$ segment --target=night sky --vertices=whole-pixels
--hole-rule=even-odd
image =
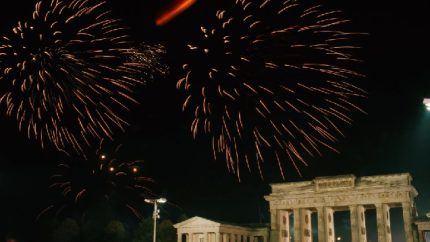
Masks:
[[[368,115],[354,114],[355,123],[347,129],[345,138],[336,145],[341,154],[325,152],[324,157],[309,160],[310,166],[302,169],[303,177],[298,176],[294,170],[287,170],[287,181],[311,180],[317,176],[348,174],[359,176],[409,172],[413,177],[413,184],[418,190],[417,206],[421,215],[430,210],[430,112],[426,112],[422,102],[424,97],[430,97],[429,42],[428,26],[430,22],[428,0],[414,0],[405,2],[364,0],[358,1],[325,0],[326,5],[343,10],[352,21],[351,29],[370,34],[362,40],[364,48],[362,56],[365,61],[361,68],[368,77],[359,84],[369,92],[369,97],[362,105]],[[194,141],[189,131],[189,115],[181,113],[183,94],[175,89],[176,81],[181,77],[182,55],[186,44],[198,37],[200,24],[221,5],[220,1],[199,0],[194,6],[163,27],[155,27],[154,18],[170,1],[164,0],[110,0],[115,15],[120,17],[131,29],[131,35],[135,40],[163,44],[167,49],[166,63],[170,66],[170,74],[157,80],[145,87],[137,90],[142,104],[134,109],[130,117],[131,125],[125,134],[117,134],[116,141],[124,144],[125,152],[130,159],[143,159],[145,163],[145,173],[156,180],[156,192],[164,196],[171,202],[163,207],[162,216],[174,220],[182,213],[238,223],[267,222],[269,218],[268,205],[262,197],[270,193],[270,183],[283,181],[276,167],[266,170],[265,180],[261,180],[257,173],[249,174],[243,171],[241,183],[233,174],[229,174],[222,160],[213,161],[209,144],[203,135]],[[35,216],[49,204],[52,197],[47,187],[55,164],[64,157],[51,149],[42,150],[37,143],[27,140],[24,134],[19,133],[14,120],[0,115],[0,242],[8,234],[22,235],[23,241],[31,241],[29,234],[34,233]],[[34,1],[11,1],[3,3],[0,9],[0,34],[10,30],[19,20],[31,17]]]

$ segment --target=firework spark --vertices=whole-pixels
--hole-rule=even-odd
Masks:
[[[353,103],[358,98],[366,97],[366,92],[349,82],[363,76],[354,70],[354,65],[361,61],[355,58],[353,54],[358,47],[353,40],[362,33],[349,32],[343,29],[348,20],[344,19],[340,11],[325,11],[321,5],[309,6],[298,0],[237,0],[231,2],[233,6],[227,10],[216,11],[216,17],[207,27],[201,27],[202,40],[188,45],[189,62],[183,66],[186,76],[178,81],[177,88],[188,94],[182,107],[191,111],[195,115],[191,125],[191,131],[194,138],[200,133],[210,134],[214,159],[221,157],[226,160],[228,170],[234,172],[240,179],[240,167],[244,165],[251,171],[256,168],[263,177],[262,165],[265,160],[274,160],[278,165],[282,176],[285,180],[286,159],[300,174],[300,166],[307,166],[306,158],[322,155],[322,149],[336,150],[333,144],[343,135],[341,127],[352,123],[351,112],[358,111],[365,112]]]
[[[163,58],[166,56],[166,51],[165,47],[159,44],[154,44],[140,43],[136,50],[130,57],[130,62],[135,63],[141,63],[142,67],[136,76],[141,82],[146,84],[150,81],[154,80],[158,77],[167,75],[169,72],[169,68],[166,64],[165,66]]]
[[[57,215],[68,209],[77,209],[84,213],[90,208],[106,202],[114,206],[120,206],[127,209],[137,217],[141,218],[140,208],[145,198],[155,197],[148,186],[154,182],[151,178],[143,176],[143,161],[138,160],[130,162],[125,162],[118,158],[119,150],[123,146],[119,145],[110,153],[105,152],[106,147],[100,147],[95,154],[95,156],[81,162],[75,160],[62,163],[58,165],[56,174],[52,176],[52,183],[49,188],[58,191],[62,198],[59,204],[52,205],[41,212],[40,216],[51,210],[57,209]]]
[[[127,30],[119,20],[111,17],[104,1],[80,0],[63,1],[59,0],[44,0],[37,3],[31,20],[24,22],[19,22],[9,35],[2,38],[0,42],[0,104],[4,107],[7,116],[15,117],[18,122],[19,130],[26,133],[29,139],[37,139],[44,147],[49,140],[58,150],[83,152],[84,147],[90,145],[92,138],[98,141],[106,137],[111,138],[116,130],[123,130],[129,124],[121,114],[129,110],[129,106],[138,102],[133,96],[133,88],[142,84],[142,80],[135,77],[153,56],[148,55],[135,61],[130,57],[140,52],[139,56],[146,55],[135,48],[127,35]]]

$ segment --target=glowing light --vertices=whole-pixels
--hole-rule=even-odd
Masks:
[[[102,154],[101,156],[100,154],[100,159],[103,160],[104,160],[108,157],[104,154]]]
[[[178,15],[186,10],[193,5],[196,1],[197,0],[179,0],[181,1],[176,1],[174,5],[173,5],[161,14],[156,20],[156,26],[160,26],[164,25],[170,21]]]
[[[337,237],[337,241],[340,241],[342,238],[341,237]]]
[[[147,203],[166,203],[167,201],[167,199],[162,197],[163,198],[155,199],[145,199],[143,200]]]
[[[138,172],[138,168],[137,167],[133,167],[132,169],[133,173],[137,173]]]
[[[115,170],[115,168],[114,167],[110,167],[109,170],[110,172],[114,172]]]
[[[430,111],[430,98],[425,98],[423,102],[423,103],[426,107],[427,110]]]

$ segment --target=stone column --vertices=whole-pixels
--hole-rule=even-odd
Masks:
[[[287,211],[279,211],[279,223],[280,227],[279,234],[279,242],[290,242],[290,231],[289,214],[291,214]]]
[[[413,234],[412,225],[413,221],[412,220],[412,204],[409,202],[404,202],[406,203],[402,203],[403,216],[404,224],[405,236],[406,242],[413,242],[414,238]]]
[[[378,240],[378,242],[392,242],[391,233],[390,221],[389,208],[390,210],[389,205],[385,204],[376,204],[377,220]]]
[[[334,225],[334,219],[333,214],[334,212],[332,208],[326,207],[319,207],[318,209],[317,207],[318,219],[318,242],[335,242]]]
[[[272,210],[270,211],[271,219],[271,223],[270,238],[270,242],[280,242],[280,228],[281,222],[280,224],[281,211],[279,210]]]
[[[351,234],[352,242],[365,242],[367,241],[366,237],[367,231],[366,232],[365,213],[365,209],[363,206],[359,206],[355,205],[356,206],[350,206],[350,212],[351,230]]]
[[[324,208],[322,207],[318,207],[317,210],[318,222],[317,220],[318,236],[318,242],[325,242],[328,240],[326,240],[325,236],[327,232],[325,219],[324,214]]]
[[[312,242],[312,224],[311,217],[312,211],[308,209],[301,209],[301,215],[302,233],[302,242]]]
[[[216,241],[216,237],[215,233],[211,232],[207,232],[206,235],[206,242],[218,242]]]
[[[294,212],[294,230],[295,232],[294,237],[294,241],[297,242],[312,242],[312,235],[311,214],[311,210],[303,208],[299,209],[295,209]]]
[[[418,240],[419,238],[418,242],[426,242],[424,238],[424,232],[419,230],[418,231]]]
[[[182,242],[182,233],[178,232],[177,235],[177,242]]]
[[[220,232],[216,232],[215,237],[215,241],[218,242],[222,242],[222,236]]]

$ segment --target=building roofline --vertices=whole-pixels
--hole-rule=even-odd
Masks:
[[[209,221],[215,223],[220,225],[218,226],[227,226],[238,227],[246,229],[264,229],[269,227],[270,225],[266,223],[264,224],[253,223],[245,224],[240,224],[228,222],[217,220],[209,219],[198,216],[195,216],[179,223],[172,225],[176,228],[177,228],[188,223],[192,222],[192,220],[202,219],[203,220]]]

